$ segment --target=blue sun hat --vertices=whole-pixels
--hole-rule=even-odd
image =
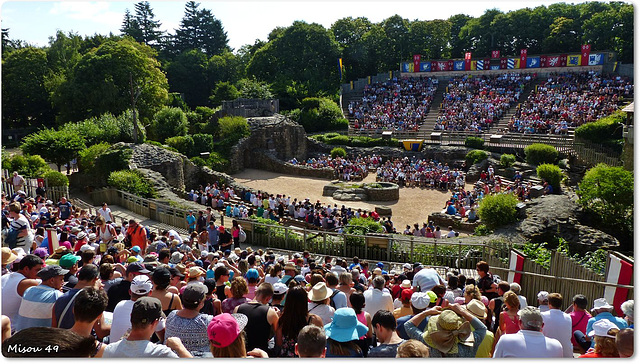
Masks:
[[[358,321],[355,311],[351,308],[341,308],[336,310],[332,322],[324,326],[325,332],[327,337],[339,342],[347,342],[358,339],[366,334],[368,330],[367,326]]]

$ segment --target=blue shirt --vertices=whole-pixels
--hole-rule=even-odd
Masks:
[[[193,215],[187,215],[186,220],[188,224],[189,228],[194,229],[195,229],[196,225],[196,217]]]
[[[70,329],[75,323],[75,319],[73,311],[73,307],[74,303],[72,301],[71,303],[64,316],[65,317],[61,317],[62,313],[65,309],[71,300],[75,300],[76,295],[81,289],[73,288],[64,294],[56,300],[54,307],[55,315],[57,319],[58,323],[58,327],[66,329]]]
[[[29,287],[24,293],[17,316],[15,327],[17,331],[31,327],[51,327],[52,321],[52,310],[56,301],[64,293],[51,287],[41,284],[41,285]]]
[[[208,240],[210,245],[217,245],[218,241],[219,234],[218,227],[214,224],[212,229],[209,225],[206,229],[207,230],[209,234],[208,236]]]
[[[400,338],[407,340],[411,339],[410,338],[405,330],[404,324],[410,320],[414,315],[408,315],[406,316],[400,317],[397,321],[397,326],[396,330]],[[420,323],[419,323],[418,327],[421,331],[425,331],[428,321],[429,317],[427,317]]]
[[[622,318],[613,316],[610,312],[603,312],[589,319],[587,324],[586,331],[587,336],[593,329],[593,324],[598,321],[604,319],[608,320],[616,325],[619,329],[623,329],[628,327],[626,321]],[[591,347],[593,348],[595,345],[595,340],[591,340]]]
[[[456,210],[454,206],[451,204],[450,206],[449,204],[446,210],[446,214],[450,215],[454,215],[456,214]]]

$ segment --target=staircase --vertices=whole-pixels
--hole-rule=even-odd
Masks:
[[[438,87],[435,92],[429,111],[425,117],[422,125],[419,130],[419,134],[423,135],[427,135],[432,132],[433,132],[437,117],[438,117],[441,105],[444,98],[444,93],[448,84],[448,81],[440,81]]]
[[[517,105],[522,103],[526,101],[529,96],[535,89],[535,88],[545,80],[544,78],[536,78],[524,89],[516,103],[514,103],[508,111],[495,123],[492,126],[487,133],[496,134],[507,129],[510,120],[512,116],[516,114]]]
[[[342,98],[342,109],[343,115],[349,122],[349,129],[352,129],[355,119],[355,118],[349,115],[349,110],[348,105],[353,101],[362,101],[363,93],[362,89],[361,91],[352,91],[348,93],[343,93]]]

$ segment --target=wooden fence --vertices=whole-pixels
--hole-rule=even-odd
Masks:
[[[38,186],[38,182],[42,181],[46,191],[45,197],[50,200],[56,202],[63,196],[67,198],[69,197],[69,191],[68,186],[49,186],[48,179],[38,178],[24,178],[25,184],[22,189],[26,194],[27,196],[34,197],[36,196],[36,190]],[[9,197],[13,195],[17,192],[11,182],[12,172],[6,170],[2,170],[2,181],[1,183],[2,189]]]
[[[576,138],[573,146],[576,152],[577,158],[587,165],[594,166],[600,163],[604,163],[610,166],[622,166],[622,162],[620,158],[620,154],[612,152],[609,149],[597,144],[588,141],[581,138]]]
[[[596,273],[577,263],[567,256],[552,250],[549,270],[526,258],[521,272],[522,276],[520,283],[523,295],[527,297],[527,304],[537,306],[537,293],[543,291],[560,293],[564,300],[564,305],[568,307],[574,295],[579,294],[585,295],[590,302],[597,298],[603,297],[605,287],[613,285],[605,282],[605,276]],[[487,262],[490,266],[492,272],[498,274],[502,279],[506,279],[510,270],[505,262],[492,256],[485,256]],[[627,299],[633,299],[633,283],[628,286],[629,290]]]

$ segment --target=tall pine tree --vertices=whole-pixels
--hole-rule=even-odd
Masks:
[[[155,16],[149,2],[145,1],[135,3],[135,15],[132,15],[128,9],[126,10],[121,29],[122,34],[133,37],[136,41],[151,46],[156,46],[158,45],[163,33],[160,29],[161,22],[154,20]]]
[[[227,35],[223,28],[221,21],[215,18],[211,11],[207,9],[199,9],[200,4],[193,1],[188,1],[185,7],[185,14],[180,24],[180,28],[176,30],[175,43],[175,47],[178,52],[182,52],[194,49],[199,50],[206,54],[210,57],[221,53],[228,48],[228,40]]]

